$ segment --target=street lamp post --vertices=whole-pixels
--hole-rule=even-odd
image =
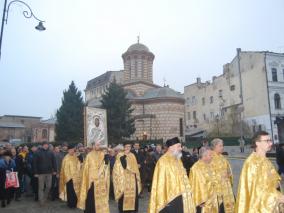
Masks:
[[[2,42],[4,27],[4,21],[6,25],[7,24],[9,11],[10,7],[13,3],[19,3],[25,6],[26,6],[27,10],[24,10],[23,13],[24,17],[27,18],[33,18],[40,22],[39,23],[35,28],[36,29],[40,31],[44,31],[46,29],[43,25],[43,22],[46,22],[37,18],[32,11],[29,5],[23,1],[17,0],[10,1],[8,5],[7,6],[7,1],[9,0],[4,0],[4,6],[3,10],[1,26],[0,41],[0,61],[1,59],[1,54]]]
[[[218,113],[215,118],[217,123],[217,132],[218,138],[220,133],[219,130],[219,123],[220,119],[219,121],[220,118]]]

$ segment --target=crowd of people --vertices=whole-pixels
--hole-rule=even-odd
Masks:
[[[265,155],[271,148],[272,142],[268,133],[263,131],[258,133],[252,138],[253,152],[245,162],[240,176],[238,193],[236,199],[232,189],[233,183],[233,175],[229,162],[223,154],[224,150],[223,141],[217,138],[209,142],[204,140],[201,147],[190,150],[183,146],[177,137],[167,140],[165,144],[149,145],[140,148],[140,143],[131,144],[127,142],[122,145],[104,147],[98,142],[94,142],[91,147],[86,147],[82,144],[70,145],[66,143],[56,146],[44,142],[40,146],[24,147],[14,147],[9,144],[0,148],[0,192],[1,208],[9,205],[11,201],[20,202],[23,194],[34,197],[40,206],[45,206],[47,200],[55,200],[59,199],[64,200],[69,208],[78,208],[83,210],[87,213],[109,213],[109,198],[117,201],[118,212],[138,212],[139,206],[139,198],[143,197],[145,191],[150,192],[148,213],[218,213],[281,212],[281,205],[284,201],[284,197],[279,190],[279,182],[281,178]],[[17,172],[19,187],[7,187],[7,174]]]

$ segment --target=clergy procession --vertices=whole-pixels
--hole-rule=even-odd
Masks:
[[[54,147],[47,143],[43,143],[41,147],[34,147],[30,150],[26,147],[14,148],[9,146],[0,149],[0,198],[2,207],[9,205],[14,200],[19,200],[26,187],[19,177],[29,176],[30,178],[35,200],[43,207],[48,205],[47,200],[61,199],[71,209],[77,208],[82,210],[86,213],[110,213],[109,200],[114,199],[117,204],[117,212],[124,213],[139,212],[139,200],[147,189],[150,195],[147,213],[278,213],[283,212],[284,200],[280,184],[281,178],[270,160],[266,157],[266,153],[272,148],[272,142],[268,132],[260,131],[255,134],[252,139],[252,145],[253,151],[245,161],[240,175],[237,195],[233,191],[233,173],[229,162],[223,154],[224,150],[224,145],[222,140],[218,138],[213,139],[209,144],[205,143],[198,151],[198,158],[191,156],[192,164],[187,164],[183,157],[183,147],[181,141],[177,137],[167,140],[164,146],[160,145],[143,149],[139,147],[140,143],[135,143],[133,148],[131,142],[126,142],[122,145],[113,146],[105,146],[98,142],[92,143],[92,147],[85,147],[81,144],[75,146],[66,144]],[[11,174],[17,174],[18,186],[12,184]],[[25,164],[26,170],[21,168],[21,164]],[[185,165],[190,165],[188,169]],[[11,187],[6,185],[10,183]]]

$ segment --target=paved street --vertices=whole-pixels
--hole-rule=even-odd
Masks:
[[[65,203],[58,201],[52,202],[48,202],[48,204],[46,207],[42,208],[39,207],[38,203],[34,202],[33,202],[32,198],[29,198],[25,197],[19,202],[12,202],[9,207],[5,208],[0,208],[0,212],[3,213],[35,213],[39,212],[44,213],[66,213],[68,212],[81,213],[84,212],[77,209],[73,210],[71,210],[67,208]],[[234,191],[236,194],[239,176],[241,169],[241,168],[244,161],[243,159],[232,158],[234,159],[230,159],[230,162],[233,170],[234,176]],[[139,209],[139,213],[143,213],[147,212],[148,201],[149,195],[150,194],[146,193],[143,198],[138,201],[140,202]],[[110,201],[110,205],[111,213],[117,213],[117,206],[115,202],[114,201]]]

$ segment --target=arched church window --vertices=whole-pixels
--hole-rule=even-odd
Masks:
[[[135,77],[139,76],[138,75],[138,63],[136,59],[135,61]]]
[[[281,103],[280,96],[277,92],[274,96],[275,109],[281,109]]]

